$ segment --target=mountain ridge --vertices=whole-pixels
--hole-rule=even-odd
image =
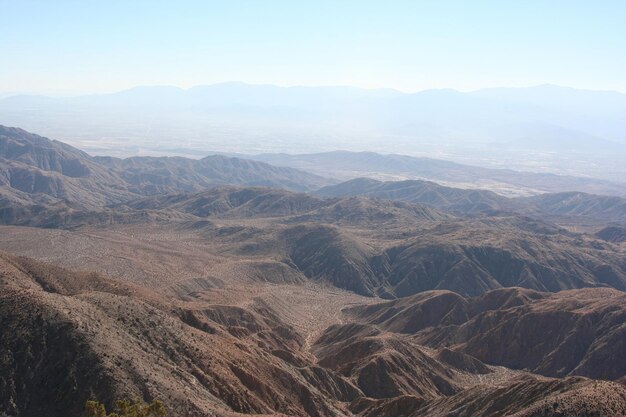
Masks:
[[[517,213],[552,220],[556,222],[589,222],[601,224],[612,222],[626,224],[626,198],[598,195],[575,191],[554,193],[547,193],[529,197],[508,198],[487,190],[473,189],[462,189],[444,186],[433,182],[418,180],[390,181],[379,181],[367,178],[357,178],[338,184],[324,187],[315,191],[316,195],[332,197],[359,196],[388,199],[389,200],[423,204],[448,212],[467,215],[491,215],[499,213]]]
[[[183,158],[166,158],[136,157],[128,159],[93,157],[62,142],[50,140],[41,136],[29,133],[21,129],[0,126],[0,193],[10,200],[24,199],[22,192],[30,196],[36,204],[46,195],[77,207],[93,209],[130,200],[139,196],[183,190],[198,191],[222,184],[268,185],[301,190],[316,188],[328,181],[314,175],[288,168],[274,167],[265,163],[234,158],[211,156],[198,160]]]

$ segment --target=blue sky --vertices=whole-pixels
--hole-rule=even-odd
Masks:
[[[591,89],[610,89],[626,92],[626,1],[529,0],[519,1],[397,1],[299,0],[141,1],[0,0],[0,92],[33,92],[71,94],[120,90],[138,85],[173,85],[184,87],[228,81],[285,85],[351,85],[365,87],[389,87],[407,91],[435,88],[473,89],[496,86],[524,86],[548,83]]]

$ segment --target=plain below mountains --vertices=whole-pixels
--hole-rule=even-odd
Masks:
[[[300,169],[320,175],[347,180],[363,177],[380,180],[428,180],[458,188],[487,189],[506,196],[528,196],[537,194],[575,191],[596,194],[626,197],[626,183],[609,181],[586,177],[581,177],[479,167],[442,160],[393,154],[383,154],[368,152],[335,151],[322,153],[292,155],[288,154],[275,154],[245,155],[251,158],[279,166],[286,166]]]

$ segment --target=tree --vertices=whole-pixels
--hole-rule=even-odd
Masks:
[[[134,401],[124,400],[117,401],[116,406],[118,412],[107,413],[105,405],[93,400],[85,402],[85,417],[163,417],[167,416],[167,411],[163,403],[159,400],[155,400],[148,405],[139,399],[135,399]]]

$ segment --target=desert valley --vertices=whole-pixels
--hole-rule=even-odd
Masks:
[[[80,416],[87,400],[96,399],[110,407],[120,398],[160,399],[173,416],[285,415],[298,416],[626,416],[626,185],[619,182],[481,168],[441,161],[437,172],[433,160],[369,153],[322,153],[289,157],[281,154],[243,158],[215,154],[197,160],[180,157],[94,157],[69,145],[13,127],[0,128],[0,417]],[[498,182],[506,192],[450,185],[478,177]],[[412,175],[427,162],[433,178],[390,180],[391,175]],[[341,175],[323,166],[339,166],[332,159],[343,158]]]
[[[315,0],[156,0],[0,0],[0,417],[626,417],[626,1]]]

